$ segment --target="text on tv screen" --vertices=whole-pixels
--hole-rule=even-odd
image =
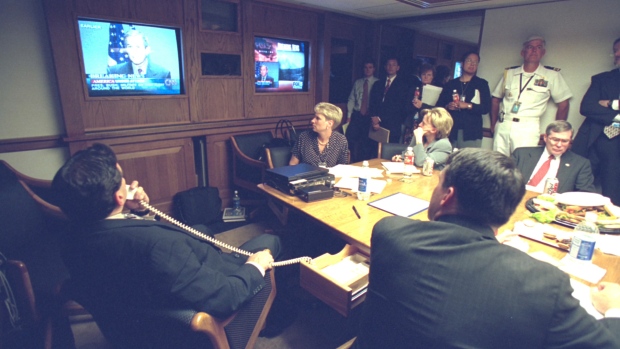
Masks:
[[[135,24],[87,19],[78,19],[78,23],[88,95],[92,97],[103,96],[167,95],[178,95],[183,93],[180,36],[179,29],[149,25]]]

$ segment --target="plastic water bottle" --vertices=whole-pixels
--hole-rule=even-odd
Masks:
[[[415,101],[419,100],[420,94],[420,88],[418,87],[416,87],[416,89],[414,93],[414,96],[413,101]]]
[[[240,198],[237,191],[235,189],[233,199],[232,198],[233,206],[234,207],[232,207],[235,213],[238,213],[240,210]]]
[[[412,175],[414,171],[414,157],[413,148],[411,147],[407,147],[407,149],[404,155],[404,171],[403,173],[405,178],[410,178]]]
[[[574,260],[582,262],[591,262],[594,252],[596,241],[599,234],[599,230],[596,224],[597,214],[593,212],[588,212],[585,216],[585,220],[579,223],[574,229],[574,234],[572,240],[569,254]]]
[[[370,197],[370,190],[369,186],[370,176],[369,165],[368,161],[363,161],[362,169],[361,169],[358,182],[358,190],[357,194],[358,200],[368,201]]]

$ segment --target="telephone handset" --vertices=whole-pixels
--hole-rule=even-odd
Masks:
[[[187,231],[192,234],[217,246],[232,251],[241,255],[250,256],[252,252],[245,251],[218,240],[180,222],[155,208],[142,200],[139,203],[144,207],[165,220]],[[290,265],[298,263],[304,262],[312,263],[312,258],[306,256],[298,258],[282,261],[272,263],[272,267],[277,267]],[[128,186],[128,192],[127,199],[132,200],[137,188],[131,191]]]

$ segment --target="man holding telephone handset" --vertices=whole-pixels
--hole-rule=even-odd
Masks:
[[[96,144],[75,154],[57,173],[53,181],[52,188],[58,196],[59,206],[72,222],[72,235],[63,257],[71,275],[71,288],[78,301],[89,310],[108,339],[122,346],[131,346],[138,338],[156,341],[157,336],[137,333],[141,328],[130,314],[148,309],[192,309],[206,312],[219,318],[225,318],[240,308],[266,286],[264,276],[281,250],[279,238],[272,235],[262,235],[247,242],[239,248],[255,252],[249,257],[225,253],[213,246],[170,224],[149,220],[136,219],[123,213],[124,208],[141,210],[140,200],[149,201],[148,196],[135,180],[128,187],[114,152],[107,145]],[[133,192],[133,200],[127,200],[128,189]]]

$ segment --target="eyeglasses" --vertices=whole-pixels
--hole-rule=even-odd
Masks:
[[[465,60],[465,63],[474,65],[478,65],[479,63],[479,62],[471,60],[467,59],[469,60]]]
[[[572,140],[568,139],[561,139],[553,137],[548,137],[547,139],[553,143],[560,143],[564,145],[568,144]]]

